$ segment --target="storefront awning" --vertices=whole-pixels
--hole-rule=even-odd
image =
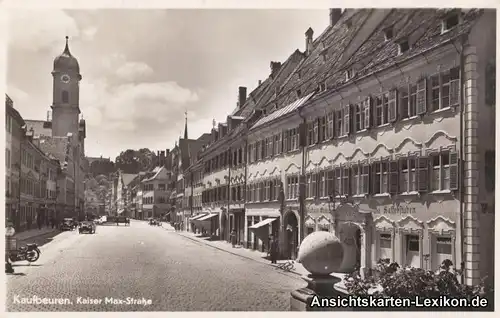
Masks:
[[[197,220],[201,221],[206,221],[216,216],[218,216],[218,214],[209,214],[204,216],[201,218]]]
[[[201,214],[197,215],[191,218],[190,217],[190,221],[198,220],[199,219],[207,215],[204,213]]]
[[[271,223],[277,219],[278,218],[268,218],[260,222],[249,227],[249,229],[255,230],[263,227]]]

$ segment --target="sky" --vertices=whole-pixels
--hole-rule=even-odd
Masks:
[[[52,101],[52,60],[64,50],[65,36],[69,36],[70,51],[79,61],[82,78],[80,85],[80,108],[87,125],[86,155],[115,158],[120,152],[129,149],[149,148],[154,151],[173,147],[175,142],[183,132],[185,114],[187,110],[189,138],[195,139],[212,128],[212,121],[223,122],[236,106],[239,86],[246,86],[249,93],[270,75],[270,61],[284,62],[296,49],[303,51],[305,46],[305,31],[311,26],[315,32],[314,37],[319,36],[328,25],[329,9],[238,9],[149,9],[145,10],[133,9],[62,10],[58,9],[14,9],[8,14],[7,93],[14,101],[14,105],[25,119],[45,120]]]

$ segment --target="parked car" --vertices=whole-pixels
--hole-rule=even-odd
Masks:
[[[70,231],[74,230],[76,226],[74,220],[71,218],[64,218],[60,225],[60,229],[61,231],[65,231],[69,230]]]
[[[96,226],[94,222],[90,221],[83,221],[80,225],[79,230],[79,234],[86,233],[94,234],[96,230]]]

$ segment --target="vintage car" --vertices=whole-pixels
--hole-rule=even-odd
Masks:
[[[74,220],[71,218],[64,218],[60,225],[60,229],[61,231],[65,231],[70,230],[70,231],[74,230],[76,226]]]
[[[94,234],[96,230],[96,226],[94,222],[92,221],[82,221],[79,228],[79,234],[86,233]]]

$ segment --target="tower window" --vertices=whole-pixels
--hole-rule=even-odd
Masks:
[[[64,103],[68,103],[69,101],[69,95],[68,91],[62,91],[62,102]]]

